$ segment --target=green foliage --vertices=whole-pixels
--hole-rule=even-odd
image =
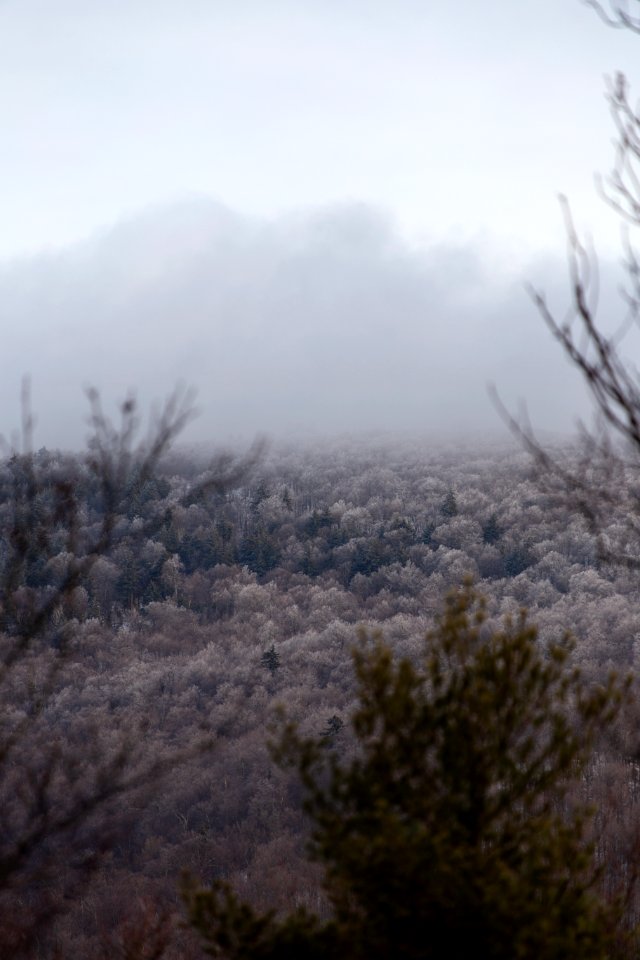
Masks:
[[[311,855],[325,866],[325,887],[334,912],[329,923],[301,911],[279,920],[273,913],[258,915],[222,883],[209,890],[185,890],[190,920],[212,956],[234,958],[294,957],[387,958],[483,957],[525,960],[606,958],[615,955],[618,906],[601,900],[591,847],[585,838],[589,815],[576,788],[600,729],[612,720],[628,688],[611,678],[604,687],[590,688],[570,665],[570,640],[542,650],[524,614],[515,622],[506,619],[502,630],[488,630],[484,602],[468,586],[448,597],[445,610],[427,639],[421,664],[395,658],[380,637],[366,637],[354,654],[358,701],[351,723],[355,742],[346,759],[325,747],[324,737],[302,738],[294,724],[286,725],[273,752],[280,763],[297,768],[306,792],[305,809],[312,822]]]
[[[504,555],[504,570],[506,575],[510,577],[515,577],[522,573],[534,563],[533,559],[526,543],[518,545]]]
[[[183,897],[188,906],[190,923],[201,936],[206,953],[214,957],[259,958],[265,960],[323,960],[334,952],[337,943],[335,925],[320,923],[316,917],[301,909],[290,915],[284,923],[277,921],[274,910],[260,916],[238,898],[227,885],[215,882],[210,890],[201,890],[186,878],[183,884]]]
[[[316,536],[318,532],[326,528],[330,528],[334,523],[333,519],[326,508],[322,511],[314,510],[306,523],[305,528],[307,536],[312,537]]]
[[[322,740],[325,745],[333,747],[340,736],[344,726],[344,722],[341,717],[336,714],[334,714],[327,720],[325,728],[321,735]]]
[[[261,661],[262,665],[273,674],[276,672],[280,665],[280,658],[273,643],[270,648],[262,654]]]
[[[496,543],[501,538],[501,532],[496,515],[494,512],[483,526],[482,531],[483,541],[488,544]]]
[[[435,525],[431,523],[425,525],[423,529],[421,538],[421,542],[428,546],[433,547],[433,534],[435,529]]]
[[[375,539],[367,540],[363,539],[358,542],[350,566],[350,579],[359,574],[367,576],[375,572],[387,563],[391,562],[392,557],[389,554],[382,539],[379,537]]]
[[[458,514],[458,508],[456,498],[453,490],[449,490],[442,504],[442,512],[445,517],[452,518]]]
[[[280,560],[280,551],[276,538],[263,526],[259,526],[243,539],[239,549],[238,561],[261,576],[276,567]]]

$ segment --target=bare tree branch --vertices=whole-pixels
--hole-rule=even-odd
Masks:
[[[114,720],[105,726],[79,721],[71,731],[51,726],[50,703],[72,670],[77,647],[75,626],[66,611],[97,561],[125,542],[135,550],[144,539],[161,528],[175,507],[209,495],[223,493],[244,479],[262,456],[265,441],[257,441],[244,457],[223,456],[214,460],[209,471],[176,502],[154,509],[132,529],[120,521],[134,495],[157,474],[165,454],[193,415],[193,395],[178,389],[153,416],[146,438],[139,442],[140,420],[135,399],[129,396],[120,408],[120,422],[116,427],[104,412],[97,391],[89,391],[91,436],[86,457],[62,457],[52,464],[33,452],[34,420],[25,383],[22,408],[22,435],[8,451],[0,473],[0,958],[29,954],[33,936],[43,931],[65,900],[46,895],[19,924],[20,939],[5,947],[1,941],[8,914],[17,912],[17,904],[37,890],[48,890],[54,876],[59,878],[60,858],[69,864],[64,896],[94,867],[115,836],[123,800],[139,798],[168,771],[212,746],[212,739],[205,727],[198,741],[151,757],[146,753],[144,723]],[[32,586],[33,570],[60,556],[65,558],[57,581]],[[89,490],[97,505],[98,523],[87,524],[84,498]]]
[[[598,260],[593,248],[579,237],[566,196],[559,197],[565,226],[571,302],[564,316],[558,317],[548,305],[544,292],[530,285],[527,291],[552,335],[558,341],[571,364],[579,371],[595,403],[600,422],[593,430],[581,429],[581,451],[570,458],[551,455],[535,436],[526,417],[514,418],[505,408],[494,389],[492,393],[493,402],[509,428],[534,458],[540,478],[583,517],[596,542],[599,559],[640,570],[640,491],[637,472],[640,465],[640,377],[635,365],[622,353],[625,339],[631,329],[640,325],[640,264],[632,239],[632,231],[640,227],[640,111],[631,105],[627,79],[621,73],[608,83],[607,95],[616,135],[611,174],[597,181],[601,196],[622,220],[623,267],[626,279],[621,295],[625,310],[619,323],[609,332],[605,332],[598,317],[599,282]],[[640,31],[640,15],[636,21],[627,2],[614,4],[609,14],[601,3],[586,0],[608,23]],[[613,538],[611,532],[614,525],[618,531]]]
[[[638,10],[637,1],[629,0],[611,0],[607,6],[597,0],[583,0],[584,4],[595,10],[604,23],[611,27],[628,29],[634,32],[640,33],[640,10]],[[637,13],[631,13],[633,9]]]

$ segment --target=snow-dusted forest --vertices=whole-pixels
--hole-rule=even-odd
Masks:
[[[640,949],[640,211],[639,0],[455,3],[150,2],[0,1],[0,183],[3,220],[0,259],[0,960],[489,960],[637,960]]]
[[[418,661],[445,594],[469,576],[487,600],[490,628],[525,607],[539,630],[540,649],[571,631],[576,641],[573,659],[590,683],[603,683],[612,669],[625,675],[640,654],[636,571],[607,563],[586,523],[527,455],[513,445],[442,448],[428,443],[369,439],[274,447],[264,452],[238,486],[219,491],[208,489],[209,462],[200,451],[168,455],[155,475],[133,488],[116,512],[113,548],[96,560],[48,614],[45,645],[31,650],[5,685],[14,724],[34,711],[33,682],[46,676],[52,649],[66,636],[70,645],[21,746],[26,771],[37,760],[42,736],[77,751],[78,763],[92,765],[85,752],[92,743],[98,757],[111,756],[131,734],[127,749],[140,770],[153,758],[172,757],[168,770],[154,775],[153,789],[134,793],[108,817],[114,841],[83,878],[79,894],[72,883],[74,864],[56,861],[46,874],[47,898],[70,897],[45,944],[56,943],[64,956],[98,956],[112,949],[146,910],[176,909],[181,870],[204,883],[227,878],[254,906],[286,909],[299,904],[326,914],[318,870],[304,856],[307,833],[297,778],[274,765],[266,744],[280,705],[305,734],[324,736],[329,750],[349,752],[349,718],[354,705],[353,647],[379,631],[396,656]],[[590,774],[590,791],[605,796],[598,836],[608,870],[627,862],[637,814],[632,710]],[[16,626],[63,583],[74,561],[62,523],[37,555],[28,556],[14,612]],[[88,467],[75,460],[80,540],[100,525],[103,505]],[[72,469],[70,458],[42,450],[34,456],[42,512],[55,494],[56,480]],[[23,462],[16,456],[2,464],[0,480],[6,493],[14,487]],[[13,776],[2,778],[2,798],[19,822],[25,811],[11,794],[17,782]],[[30,883],[20,896],[36,904],[43,885]],[[606,535],[613,544],[618,520],[613,510]],[[187,956],[183,931],[177,956]],[[557,448],[565,464],[576,459]],[[3,503],[5,525],[12,500]]]

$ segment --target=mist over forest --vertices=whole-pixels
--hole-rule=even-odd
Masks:
[[[0,331],[0,960],[638,960],[640,952],[640,204],[639,0],[539,0],[537,4],[358,0],[241,0],[0,0]]]
[[[0,267],[0,313],[6,374],[0,386],[5,435],[19,423],[20,378],[30,376],[38,445],[79,447],[86,437],[84,387],[95,386],[109,406],[134,390],[144,405],[163,398],[179,383],[196,389],[199,415],[184,437],[213,444],[262,432],[274,437],[388,431],[429,435],[438,439],[504,436],[504,428],[486,392],[492,382],[510,408],[525,400],[536,428],[569,433],[589,411],[581,383],[558,351],[524,288],[527,282],[542,287],[561,315],[569,302],[565,263],[549,256],[524,267],[482,242],[422,248],[403,240],[385,213],[364,203],[334,206],[269,220],[244,217],[212,201],[197,199],[149,210],[66,249],[5,262]],[[617,264],[602,265],[602,313],[612,318],[619,314]]]

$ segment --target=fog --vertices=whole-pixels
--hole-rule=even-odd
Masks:
[[[557,227],[556,191],[569,194],[581,222],[617,243],[617,225],[593,190],[593,173],[610,169],[612,128],[602,77],[624,69],[634,81],[638,56],[637,38],[631,32],[607,30],[596,15],[577,0],[560,0],[429,3],[420,0],[299,3],[294,0],[180,0],[0,0],[0,187],[3,199],[0,256],[78,240],[97,226],[131,215],[141,207],[196,192],[217,198],[248,215],[275,216],[283,211],[354,198],[388,207],[410,236],[471,236],[485,230],[537,249],[547,249]]]
[[[591,413],[579,377],[568,365],[524,290],[530,280],[546,291],[559,317],[570,301],[557,190],[569,195],[580,235],[593,230],[603,255],[600,321],[613,324],[621,312],[615,261],[620,221],[594,189],[593,174],[610,170],[612,125],[602,76],[637,69],[637,35],[606,29],[594,12],[574,0],[448,4],[367,2],[299,4],[289,0],[213,3],[200,0],[91,3],[84,0],[0,0],[0,178],[4,227],[0,239],[0,322],[3,326],[0,435],[10,436],[19,423],[21,383],[29,376],[39,445],[78,447],[87,439],[86,386],[96,386],[110,411],[133,390],[146,410],[181,384],[195,389],[199,413],[184,438],[220,443],[253,437],[401,431],[444,437],[504,437],[506,429],[487,393],[493,383],[510,411],[525,402],[537,430],[565,432]]]
[[[263,432],[273,437],[369,431],[401,431],[450,437],[500,436],[506,429],[489,398],[486,385],[493,383],[511,410],[525,400],[533,423],[540,430],[567,431],[589,410],[579,376],[568,366],[525,291],[527,280],[544,288],[560,316],[569,301],[565,262],[548,256],[516,271],[507,256],[473,243],[425,247],[409,246],[383,211],[363,204],[332,206],[272,219],[250,219],[202,197],[153,209],[64,250],[4,263],[0,268],[0,316],[3,330],[2,433],[7,437],[19,422],[21,380],[28,374],[37,422],[36,445],[80,446],[87,435],[85,387],[96,386],[109,409],[133,390],[144,407],[167,396],[179,383],[196,389],[199,414],[184,436],[193,441],[222,442]],[[616,268],[602,264],[601,316],[620,316]]]

